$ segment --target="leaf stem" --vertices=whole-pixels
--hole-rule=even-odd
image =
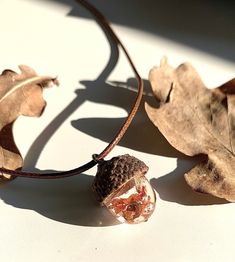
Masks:
[[[28,85],[38,84],[40,83],[47,82],[51,82],[49,81],[55,82],[55,78],[53,78],[49,76],[36,76],[34,77],[28,78],[25,80],[16,85],[11,89],[2,97],[0,99],[0,103],[10,95],[16,91],[17,90]]]

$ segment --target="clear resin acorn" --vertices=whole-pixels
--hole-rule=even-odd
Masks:
[[[121,222],[125,222],[131,224],[147,221],[155,209],[156,197],[154,190],[145,176],[148,170],[148,168],[145,163],[134,157],[126,154],[121,156],[115,157],[110,160],[106,161],[103,160],[99,162],[96,176],[93,185],[93,189],[96,193],[99,202],[108,208],[111,213]]]

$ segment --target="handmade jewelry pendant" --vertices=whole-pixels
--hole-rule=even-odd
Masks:
[[[145,176],[149,168],[140,160],[132,156],[126,154],[121,156],[115,157],[107,161],[103,160],[99,161],[97,173],[93,185],[93,190],[96,192],[98,200],[102,205],[106,206],[115,217],[121,222],[125,222],[132,224],[147,221],[155,209],[156,197],[155,193],[149,182]]]

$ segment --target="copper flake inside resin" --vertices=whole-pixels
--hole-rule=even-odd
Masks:
[[[126,222],[132,224],[147,221],[153,212],[155,207],[156,198],[155,193],[152,188],[148,181],[145,177],[136,177],[129,181],[125,187],[129,187],[126,192],[119,193],[113,197],[109,203],[105,204],[108,208],[117,218],[121,222]]]

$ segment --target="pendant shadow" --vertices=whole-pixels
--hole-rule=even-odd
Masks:
[[[96,227],[100,227],[117,225],[119,223],[106,208],[100,206],[96,199],[91,189],[91,185],[93,181],[93,177],[85,174],[81,174],[78,176],[53,180],[42,180],[22,178],[13,180],[13,181],[1,187],[0,194],[1,199],[6,203],[18,208],[33,210],[40,214],[53,220],[74,225]]]

